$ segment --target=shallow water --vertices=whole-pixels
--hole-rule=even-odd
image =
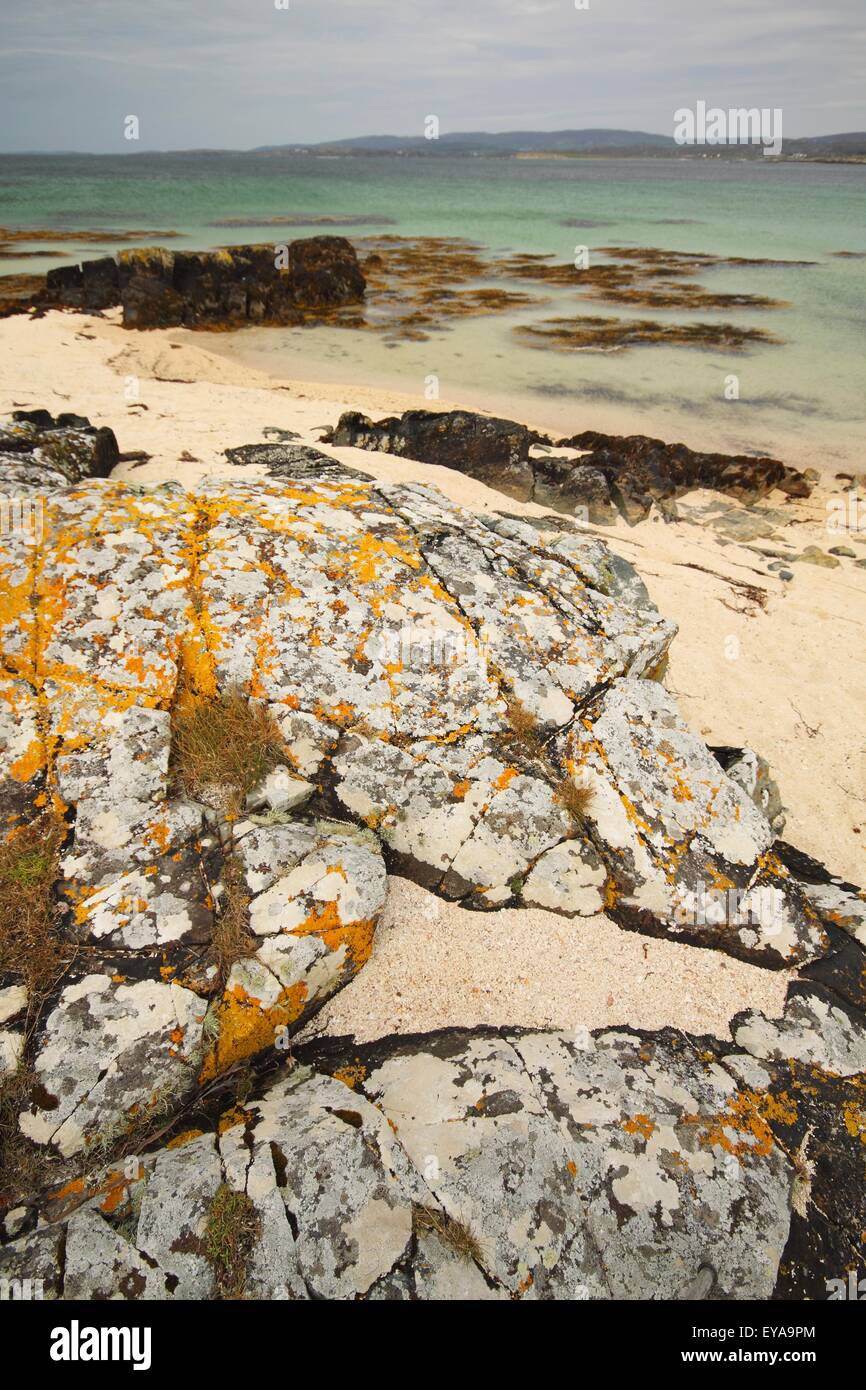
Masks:
[[[466,236],[493,250],[548,251],[569,262],[577,246],[640,245],[726,255],[817,261],[817,265],[710,269],[694,275],[706,288],[768,295],[791,302],[787,310],[649,311],[610,306],[558,293],[549,308],[463,321],[423,342],[389,345],[373,334],[330,328],[248,330],[207,340],[209,345],[282,376],[388,385],[421,395],[428,377],[437,376],[441,397],[505,411],[569,433],[588,428],[658,433],[703,447],[766,452],[828,471],[864,468],[863,417],[866,395],[866,258],[834,256],[835,251],[866,252],[866,167],[724,160],[544,160],[199,154],[192,156],[0,156],[0,223],[12,226],[178,230],[177,246],[204,247],[248,241],[281,241],[323,230],[359,235],[386,233]],[[517,341],[512,325],[562,312],[717,322],[765,328],[784,339],[782,345],[755,345],[744,353],[652,346],[611,353],[538,351]],[[270,226],[258,219],[286,215],[351,219],[345,226]],[[34,270],[61,261],[3,261],[3,270]],[[100,254],[98,246],[59,246],[71,256]],[[725,399],[726,377],[738,376],[739,400]],[[226,218],[248,219],[248,226],[213,225]]]

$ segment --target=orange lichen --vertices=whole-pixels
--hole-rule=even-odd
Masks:
[[[274,1048],[276,1038],[281,1031],[298,1020],[303,1012],[307,997],[307,985],[301,982],[282,991],[276,1004],[264,1007],[239,985],[225,991],[216,1008],[219,1031],[218,1037],[206,1055],[199,1076],[200,1084],[211,1080],[225,1072],[232,1066],[268,1048]]]
[[[361,1062],[357,1061],[339,1068],[333,1073],[334,1079],[340,1081],[350,1089],[354,1089],[363,1082],[367,1074],[367,1069]]]
[[[26,751],[10,765],[9,772],[12,778],[17,781],[23,783],[27,782],[45,767],[47,762],[45,746],[40,739],[35,739],[30,742]]]
[[[713,1119],[697,1116],[684,1116],[684,1123],[693,1123],[699,1127],[699,1142],[707,1147],[718,1147],[740,1160],[748,1156],[762,1157],[771,1152],[775,1141],[770,1121],[789,1126],[797,1121],[796,1102],[785,1093],[774,1096],[768,1092],[742,1091],[729,1099],[727,1112]]]
[[[842,1108],[843,1121],[849,1134],[853,1138],[858,1138],[862,1144],[866,1145],[866,1113],[852,1102],[848,1102]]]
[[[337,903],[330,901],[314,908],[302,924],[290,933],[297,936],[317,935],[332,952],[345,946],[348,959],[354,970],[358,970],[369,958],[372,948],[376,922],[370,919],[363,919],[346,924],[342,921]]]
[[[235,1105],[221,1115],[218,1122],[218,1132],[221,1134],[246,1122],[247,1114],[240,1105]]]
[[[649,1116],[643,1113],[639,1113],[630,1119],[622,1121],[622,1127],[627,1134],[639,1134],[647,1142],[655,1131],[656,1126]]]
[[[193,1141],[205,1132],[200,1129],[192,1128],[182,1132],[168,1141],[166,1145],[167,1149],[172,1150],[180,1148]]]

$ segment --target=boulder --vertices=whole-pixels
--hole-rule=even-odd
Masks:
[[[750,750],[710,749],[688,728],[659,679],[676,628],[659,614],[634,568],[565,516],[474,515],[427,485],[377,482],[291,442],[231,452],[269,473],[139,487],[36,460],[33,431],[93,439],[85,420],[11,422],[0,457],[0,493],[34,458],[48,502],[39,551],[15,532],[0,536],[2,679],[0,683],[0,821],[4,834],[53,808],[65,829],[57,873],[58,931],[76,950],[25,1044],[26,993],[18,980],[0,980],[0,1066],[26,1060],[33,1078],[17,1111],[21,1138],[64,1175],[63,1186],[16,1196],[0,1241],[0,1277],[42,1280],[48,1298],[213,1298],[223,1293],[210,1236],[214,1203],[234,1205],[244,1221],[243,1268],[233,1271],[234,1296],[306,1300],[752,1298],[818,1296],[828,1258],[843,1270],[866,1224],[862,1106],[866,1045],[863,894],[774,837],[772,783]],[[601,911],[624,927],[798,972],[779,1019],[750,1011],[732,1020],[733,1041],[660,1032],[474,1030],[356,1044],[350,1039],[298,1043],[298,1032],[366,963],[392,871],[472,908],[545,907],[587,933]],[[192,801],[173,777],[173,707],[232,690],[271,715],[282,741],[277,761],[230,814],[219,787]],[[214,949],[228,911],[242,927],[240,947],[228,960]]]
[[[772,776],[769,764],[762,756],[751,749],[717,745],[710,750],[730,778],[742,786],[779,836],[783,833],[785,825],[784,809],[778,785]]]
[[[670,444],[645,436],[610,436],[592,430],[559,441],[560,445],[587,451],[580,464],[603,474],[623,514],[632,524],[648,515],[652,503],[675,498],[695,489],[707,489],[724,493],[746,502],[758,501],[776,487],[791,496],[808,497],[813,486],[803,473],[771,458],[746,455],[733,456],[695,451],[682,444]]]
[[[291,1067],[265,1080],[255,1096],[214,1117],[204,1133],[188,1132],[148,1154],[41,1199],[41,1230],[12,1240],[0,1250],[0,1271],[6,1278],[44,1278],[46,1298],[206,1298],[214,1296],[217,1275],[207,1234],[213,1205],[232,1193],[249,1214],[249,1239],[236,1257],[235,1286],[245,1298],[276,1300],[607,1300],[700,1298],[738,1300],[796,1297],[803,1284],[826,1293],[827,1265],[825,1236],[835,1254],[855,1249],[863,1222],[862,1143],[842,1117],[856,1090],[813,1060],[781,1064],[747,1049],[665,1030],[651,1036],[626,1028],[577,1036],[557,1031],[459,1030],[357,1046],[306,1044]],[[759,1019],[742,1024],[743,1039],[765,1054]],[[811,1251],[803,1240],[804,1228],[820,1234]]]
[[[395,454],[424,462],[456,469],[520,501],[528,501],[532,495],[534,472],[529,457],[530,447],[542,437],[514,422],[464,411],[442,412],[416,410],[375,422],[358,412],[348,412],[341,416],[337,426],[323,437],[323,442]]]
[[[564,513],[580,515],[591,524],[606,524],[616,519],[617,511],[607,480],[599,470],[576,463],[573,459],[547,456],[535,460],[533,465],[535,478],[532,500],[539,504]]]
[[[15,410],[0,430],[0,470],[4,495],[9,496],[45,491],[87,478],[106,478],[119,461],[119,451],[116,437],[110,428],[92,426],[87,418],[67,413],[54,417],[46,410]]]

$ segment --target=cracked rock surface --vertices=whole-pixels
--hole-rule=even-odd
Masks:
[[[676,1298],[698,1286],[708,1298],[794,1297],[818,1287],[804,1232],[820,1228],[823,1247],[848,1258],[863,1230],[866,1038],[862,894],[775,839],[757,758],[720,758],[688,728],[661,682],[675,627],[658,613],[633,568],[571,523],[469,513],[426,485],[377,483],[297,446],[275,445],[271,475],[142,487],[64,470],[49,482],[34,441],[0,453],[0,489],[13,486],[30,464],[43,498],[41,529],[0,534],[0,827],[7,842],[49,809],[66,827],[55,890],[72,957],[30,1036],[22,1031],[27,1002],[18,980],[0,978],[0,1063],[9,1072],[24,1058],[34,1077],[18,1116],[22,1138],[57,1164],[65,1182],[32,1194],[5,1219],[0,1275],[44,1279],[49,1296],[207,1299],[216,1293],[207,1221],[220,1191],[244,1194],[251,1223],[245,1289],[257,1298]],[[752,1012],[734,1019],[733,1042],[624,1029],[583,1036],[509,1029],[446,1032],[355,1046],[349,1038],[292,1049],[291,1038],[369,959],[391,871],[477,911],[539,906],[573,919],[605,912],[622,927],[797,972],[781,1019]],[[248,796],[238,818],[181,793],[172,766],[172,717],[180,696],[203,701],[231,690],[270,712],[282,739],[280,763]],[[224,971],[214,963],[213,942],[230,911],[240,911],[248,944]],[[90,440],[86,421],[50,429]]]
[[[0,1270],[8,1277],[36,1277],[60,1242],[66,1253],[52,1291],[61,1297],[209,1297],[214,1287],[204,1239],[209,1206],[222,1185],[245,1194],[258,1218],[247,1266],[246,1296],[281,1299],[612,1299],[692,1297],[695,1284],[711,1299],[752,1299],[793,1292],[799,1278],[796,1223],[811,1206],[840,1251],[851,1250],[863,1212],[862,1186],[848,1212],[835,1192],[831,1168],[849,1185],[862,1173],[861,1142],[841,1122],[842,1108],[862,1101],[862,1089],[813,1069],[784,1067],[668,1030],[651,1036],[618,1029],[585,1036],[483,1030],[387,1040],[355,1050],[335,1043],[310,1066],[310,1055],[266,1085],[259,1096],[223,1114],[208,1133],[187,1132],[174,1144],[56,1193],[41,1211],[42,1224],[10,1241],[0,1253]],[[812,1121],[805,1144],[794,1142],[800,1111]]]

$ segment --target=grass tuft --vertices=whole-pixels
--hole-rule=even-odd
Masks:
[[[413,1209],[413,1230],[416,1236],[433,1233],[458,1257],[468,1262],[473,1261],[479,1264],[483,1262],[483,1253],[480,1241],[466,1224],[444,1212],[429,1206],[416,1205]]]
[[[285,744],[276,721],[266,706],[252,704],[238,690],[231,690],[213,698],[194,702],[180,700],[173,713],[171,769],[173,777],[187,795],[199,799],[217,791],[228,814],[237,815],[242,811],[246,796],[263,778],[286,758]]]
[[[47,999],[74,956],[74,947],[61,936],[54,886],[60,876],[60,853],[68,830],[60,817],[47,814],[11,834],[0,846],[0,976],[18,980],[27,990],[26,1013],[22,1031],[25,1054]],[[17,1117],[27,1103],[35,1079],[25,1059],[15,1071],[0,1076],[0,1171],[4,1192],[31,1190],[39,1183],[40,1158],[20,1134]]]
[[[205,1229],[205,1256],[214,1271],[215,1297],[222,1300],[241,1299],[244,1293],[249,1260],[260,1230],[260,1219],[253,1203],[247,1195],[222,1183],[210,1204]]]
[[[534,758],[543,756],[545,750],[542,727],[534,715],[513,695],[507,698],[507,721],[512,732],[519,744]]]
[[[243,867],[235,855],[227,855],[224,861],[222,880],[223,893],[220,897],[215,915],[211,943],[211,950],[219,968],[221,985],[225,984],[232,967],[236,961],[255,954],[258,943],[248,927],[250,896],[245,887]]]
[[[554,796],[575,821],[582,822],[585,818],[592,804],[595,794],[594,789],[589,785],[582,783],[576,783],[571,777],[565,776],[559,781],[554,789]]]
[[[47,815],[14,833],[0,847],[0,975],[10,974],[18,976],[30,994],[38,997],[52,986],[62,969],[69,949],[60,937],[53,888],[60,875],[60,851],[67,832],[64,822],[53,816]]]

